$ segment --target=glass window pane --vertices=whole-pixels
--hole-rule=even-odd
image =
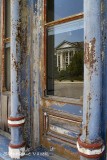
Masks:
[[[83,12],[83,0],[47,0],[47,22],[53,21],[56,20],[67,17],[68,16],[69,16]]]
[[[59,97],[79,98],[84,95],[83,94],[83,63],[84,47],[83,42],[84,40],[83,19],[82,19],[74,21],[70,22],[69,22],[51,27],[50,26],[47,30],[47,94],[50,95],[61,96]]]
[[[6,48],[5,51],[5,76],[6,82],[5,80],[6,84],[5,87],[6,85],[6,90],[9,91],[10,89],[10,48]]]
[[[10,36],[10,0],[5,0],[5,38],[9,38]]]

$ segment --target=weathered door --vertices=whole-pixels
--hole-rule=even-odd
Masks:
[[[44,96],[41,101],[40,116],[40,124],[41,144],[44,146],[49,148],[50,150],[60,154],[62,156],[75,159],[79,159],[79,156],[77,150],[76,144],[78,136],[81,134],[82,112],[83,87],[83,56],[84,52],[83,19],[83,0],[78,1],[72,0],[74,1],[58,0],[45,1],[44,15],[45,19],[44,34],[45,43],[44,48],[45,56],[44,61],[45,71],[45,75],[43,79]]]
[[[1,44],[0,43],[1,47],[1,66],[0,64],[1,70],[0,74],[1,78],[1,90],[0,109],[0,129],[3,131],[9,132],[8,122],[8,118],[10,114],[11,110],[10,112],[11,107],[10,104],[11,98],[10,87],[11,89],[10,80],[10,20],[11,22],[10,13],[10,0],[4,0],[2,1],[1,2],[1,25],[0,23],[1,27]]]

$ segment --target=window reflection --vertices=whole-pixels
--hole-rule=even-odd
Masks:
[[[83,0],[47,0],[47,22],[53,21],[56,20],[67,17],[68,16],[74,15],[79,13],[83,12]]]
[[[48,36],[47,43],[47,93],[48,95],[52,95],[64,97],[79,98],[84,95],[83,94],[83,57],[84,53],[83,42],[83,19],[58,25],[48,28],[47,32]]]

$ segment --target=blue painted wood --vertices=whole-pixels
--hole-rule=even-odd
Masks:
[[[60,106],[56,105],[52,105],[51,108],[53,109],[67,113],[79,116],[82,116],[83,114],[83,110],[82,106],[72,105],[74,104],[70,105],[72,104],[64,104],[66,105],[61,106],[63,105]]]

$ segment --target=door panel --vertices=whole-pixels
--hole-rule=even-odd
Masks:
[[[47,147],[50,149],[52,148],[54,152],[59,154],[66,158],[69,157],[69,158],[71,157],[76,160],[80,158],[79,157],[76,146],[77,139],[78,137],[81,133],[82,113],[82,106],[80,105],[75,105],[68,103],[66,103],[55,101],[44,99],[43,98],[40,111],[40,115],[41,137],[41,144],[46,147]]]

